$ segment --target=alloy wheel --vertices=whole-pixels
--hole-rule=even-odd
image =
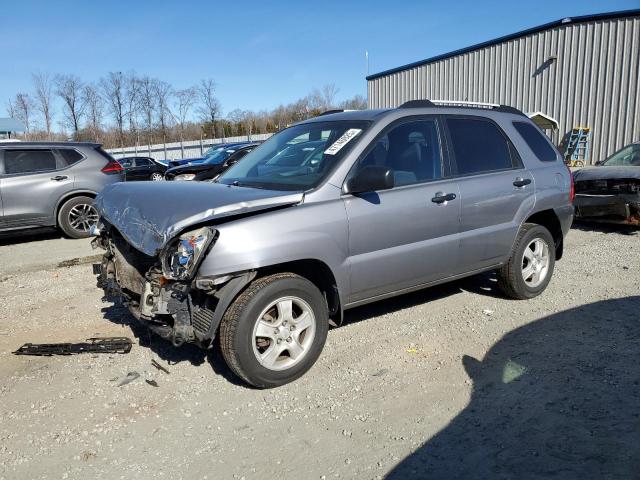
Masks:
[[[312,347],[316,329],[316,318],[309,304],[300,298],[287,295],[270,303],[261,313],[255,323],[252,337],[253,351],[259,363],[266,368],[277,371],[289,369],[300,362]]]
[[[526,285],[532,288],[538,287],[545,279],[548,273],[550,264],[549,246],[542,238],[534,238],[527,246],[524,251],[522,261],[522,276]]]
[[[69,225],[74,229],[81,232],[88,232],[91,226],[97,223],[99,216],[97,212],[93,206],[89,204],[79,204],[72,207],[68,215]]]

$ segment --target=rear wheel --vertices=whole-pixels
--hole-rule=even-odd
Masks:
[[[58,226],[68,237],[75,238],[84,238],[89,236],[89,230],[91,226],[97,223],[99,216],[93,204],[94,198],[83,196],[79,196],[66,201],[60,209],[58,215]]]
[[[256,280],[237,298],[224,315],[220,328],[220,341],[223,357],[231,369],[249,384],[261,388],[271,388],[294,381],[310,369],[319,356],[326,340],[328,329],[328,311],[324,297],[315,285],[302,277],[289,273],[273,275]]]
[[[532,298],[540,294],[545,290],[551,279],[555,264],[555,245],[552,235],[545,227],[535,224],[524,224],[519,232],[511,258],[498,272],[498,284],[500,288],[507,296],[517,299],[527,299]]]

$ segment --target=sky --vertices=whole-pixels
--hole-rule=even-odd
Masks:
[[[640,8],[640,0],[580,0],[518,2],[369,0],[365,1],[288,1],[165,1],[161,0],[57,1],[0,0],[0,38],[2,65],[0,76],[0,115],[9,99],[19,92],[32,92],[31,72],[71,73],[93,82],[110,71],[135,72],[169,81],[175,88],[186,88],[205,78],[214,78],[224,115],[234,109],[251,110],[270,109],[302,97],[315,87],[333,83],[339,88],[339,101],[359,94],[366,96],[366,72],[365,50],[369,52],[369,72],[374,73],[565,17],[629,9]]]

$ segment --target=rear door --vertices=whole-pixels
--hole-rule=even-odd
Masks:
[[[457,178],[462,199],[459,273],[469,272],[491,266],[504,261],[509,255],[520,225],[519,219],[523,217],[523,211],[531,211],[535,202],[533,177],[523,164],[516,150],[498,124],[488,118],[473,116],[447,116],[446,120],[448,148],[452,162],[453,173]]]
[[[351,303],[429,283],[450,276],[455,270],[458,252],[460,203],[457,182],[448,176],[440,141],[439,121],[433,115],[402,120],[391,125],[370,145],[353,169],[352,174],[356,174],[358,169],[371,165],[383,166],[393,170],[396,186],[392,189],[355,195],[347,194],[343,197],[349,224],[349,254],[351,274]],[[439,201],[448,194],[451,200]]]
[[[10,148],[4,149],[3,161],[4,171],[0,176],[0,189],[2,197],[5,227],[14,227],[48,225],[55,224],[55,207],[59,198],[65,193],[73,188],[74,176],[65,170],[66,162],[54,149],[44,148],[26,147],[28,148]]]

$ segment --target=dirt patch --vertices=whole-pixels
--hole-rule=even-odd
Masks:
[[[331,330],[322,357],[307,375],[290,385],[267,391],[249,389],[232,376],[217,351],[207,352],[188,346],[178,349],[138,328],[124,307],[103,302],[88,264],[27,273],[17,270],[0,284],[0,479],[81,478],[272,478],[443,478],[494,478],[631,478],[640,469],[638,407],[638,293],[640,289],[640,244],[638,235],[574,229],[567,238],[565,254],[546,293],[530,301],[510,301],[496,294],[494,277],[484,275],[348,311],[344,326]],[[127,336],[137,341],[130,354],[37,358],[17,357],[9,353],[25,342],[81,341],[96,336]],[[120,387],[113,380],[137,371],[141,378]],[[151,365],[153,359],[168,370],[170,375]]]

